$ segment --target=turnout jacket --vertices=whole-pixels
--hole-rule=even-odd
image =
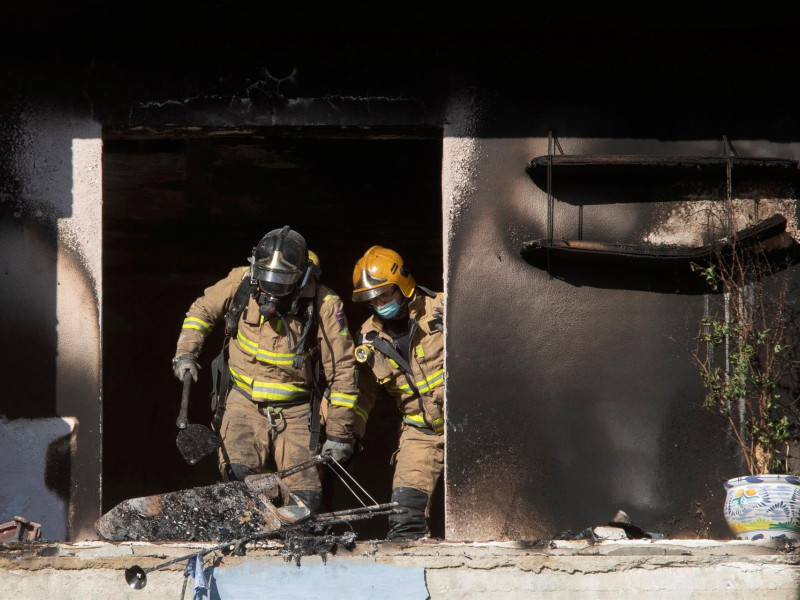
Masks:
[[[298,316],[276,317],[268,320],[259,313],[259,305],[251,294],[238,322],[238,330],[229,343],[229,369],[233,387],[255,402],[268,402],[275,405],[291,405],[310,400],[314,373],[310,352],[306,353],[302,368],[293,367],[294,347],[301,335],[303,322]],[[316,337],[307,345],[310,351],[318,351],[327,386],[326,435],[348,439],[352,438],[358,398],[357,373],[353,341],[349,331],[341,299],[335,292],[313,280],[300,293],[314,302],[317,314]],[[243,278],[249,276],[247,267],[238,267],[231,270],[228,276],[207,288],[188,310],[177,342],[176,356],[187,354],[200,355],[205,341],[217,323],[221,322],[231,306],[236,292]]]
[[[438,293],[431,297],[418,287],[408,305],[410,328],[409,356],[402,357],[408,361],[412,372],[406,376],[398,363],[373,345],[376,336],[394,346],[391,336],[385,332],[381,319],[373,315],[361,326],[357,343],[372,346],[373,350],[366,364],[372,372],[373,377],[361,377],[361,393],[359,405],[368,413],[374,405],[378,385],[382,386],[392,397],[403,415],[404,423],[440,434],[444,429],[444,343],[443,326],[444,294]]]

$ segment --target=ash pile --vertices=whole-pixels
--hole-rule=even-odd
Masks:
[[[403,512],[396,503],[378,504],[372,500],[372,504],[332,513],[312,514],[299,497],[290,492],[282,478],[303,469],[332,461],[329,455],[318,455],[310,460],[273,474],[250,475],[243,481],[228,482],[125,500],[103,515],[95,524],[95,529],[103,539],[114,542],[129,541],[171,541],[244,542],[271,536],[286,538],[287,534],[303,532],[303,535],[319,535],[321,529],[328,528],[332,525]],[[312,544],[317,543],[305,538],[290,538]]]

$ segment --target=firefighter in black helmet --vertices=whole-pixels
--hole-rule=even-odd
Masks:
[[[226,277],[207,289],[191,306],[184,321],[173,362],[174,374],[180,381],[187,370],[196,381],[198,373],[197,360],[205,340],[216,324],[224,320],[229,337],[227,360],[220,373],[220,380],[226,381],[216,393],[219,401],[216,423],[223,442],[219,455],[219,467],[225,480],[243,480],[246,475],[259,473],[273,466],[282,469],[307,460],[319,451],[328,452],[339,462],[347,462],[353,451],[358,389],[352,342],[340,297],[318,281],[319,267],[311,258],[304,237],[287,226],[267,233],[252,250],[248,266],[234,268]],[[320,479],[317,469],[307,469],[285,478],[290,490],[314,512],[322,500]],[[326,439],[320,451],[309,427],[311,412],[319,409],[314,404],[316,360],[324,374],[328,390],[323,399]]]

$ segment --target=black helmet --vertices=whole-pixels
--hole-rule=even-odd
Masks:
[[[253,250],[253,254],[249,260],[251,264],[251,279],[257,280],[261,290],[272,296],[279,297],[287,296],[295,291],[308,266],[308,249],[305,239],[298,233],[287,226],[273,230],[264,236]]]

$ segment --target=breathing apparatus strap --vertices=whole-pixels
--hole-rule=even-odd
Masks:
[[[413,374],[410,364],[407,360],[403,358],[393,344],[382,338],[375,333],[370,339],[365,339],[366,343],[371,344],[374,348],[382,353],[396,362],[400,370],[403,374],[409,387],[413,391],[413,396],[417,398],[419,410],[425,424],[433,431],[433,426],[428,420],[425,413],[422,397],[412,378]],[[417,325],[416,321],[412,320],[411,337]]]
[[[364,340],[382,353],[396,362],[403,373],[407,376],[412,372],[410,364],[406,359],[401,356],[399,352],[391,343],[377,335],[376,335],[371,339]],[[418,390],[414,384],[410,382],[413,391],[418,395]]]
[[[421,285],[417,284],[416,287],[418,289],[425,295],[429,297],[434,298],[436,297],[436,293],[429,289]]]
[[[212,423],[218,433],[220,430],[229,388],[231,384],[230,372],[228,366],[228,350],[231,337],[236,335],[238,328],[238,321],[255,287],[250,277],[245,273],[234,295],[230,310],[224,317],[225,325],[225,334],[220,352],[211,364],[212,381],[211,402],[211,409],[214,414]]]
[[[231,384],[230,372],[228,366],[228,348],[230,337],[226,336],[223,341],[222,349],[218,356],[211,362],[212,382],[212,410],[214,414],[212,422],[216,431],[220,432],[228,391]]]
[[[320,351],[318,345],[311,349],[312,369],[312,376],[311,403],[309,413],[308,427],[310,432],[309,445],[309,450],[314,453],[318,453],[318,447],[321,430],[321,404],[324,393],[321,387],[321,363],[319,355]]]
[[[230,310],[225,316],[225,332],[226,336],[235,336],[238,328],[238,321],[245,307],[248,303],[250,297],[258,285],[252,282],[251,278],[245,275],[240,283],[234,295]]]

